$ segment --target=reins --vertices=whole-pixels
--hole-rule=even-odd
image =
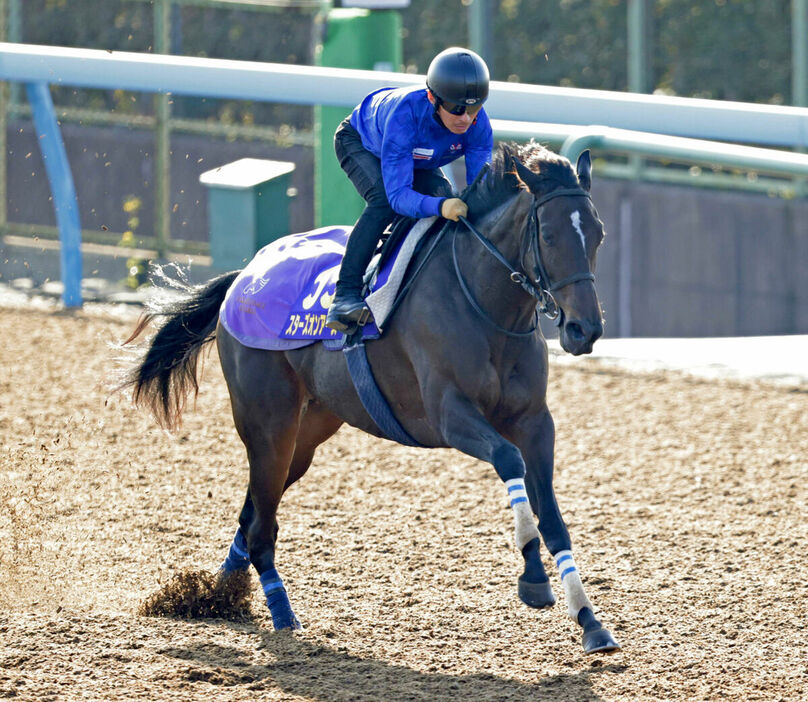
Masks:
[[[538,209],[551,200],[563,196],[581,196],[591,200],[588,192],[579,187],[557,189],[535,199],[532,204],[521,248],[520,262],[524,270],[527,251],[531,249],[535,260],[535,280],[531,280],[526,273],[513,267],[497,247],[465,217],[461,216],[459,220],[476,238],[490,254],[508,270],[510,279],[538,301],[533,325],[527,331],[513,331],[500,326],[485,312],[475,299],[460,270],[456,246],[458,227],[452,227],[452,254],[455,273],[462,292],[473,309],[488,323],[501,333],[513,337],[528,337],[536,332],[540,312],[552,320],[560,320],[560,310],[552,293],[579,281],[595,279],[594,274],[589,271],[576,273],[552,284],[541,257],[539,241]],[[398,293],[388,316],[400,305],[409,289],[432,256],[438,244],[453,223],[447,220],[430,244],[428,249],[402,290]],[[469,193],[487,172],[486,165],[465,192]]]
[[[452,246],[452,251],[454,267],[457,279],[461,289],[468,302],[477,313],[498,331],[512,337],[524,337],[531,336],[536,330],[538,326],[538,311],[535,313],[533,326],[526,331],[512,331],[498,325],[479,305],[474,298],[463,277],[459,267],[456,248],[457,228],[453,231]],[[514,275],[521,275],[522,279],[520,282],[530,294],[535,296],[535,291],[529,284],[526,277],[511,267],[507,261],[491,242],[481,234],[467,221],[465,217],[461,217],[461,221],[474,233],[489,252],[511,271],[511,278],[515,283]]]
[[[527,331],[519,332],[506,329],[497,324],[480,306],[474,298],[460,271],[456,248],[457,228],[453,231],[452,249],[455,272],[461,289],[472,308],[490,324],[500,332],[510,336],[523,337],[532,335],[538,326],[538,314],[542,313],[550,319],[555,320],[559,318],[560,310],[552,293],[578,282],[586,280],[594,281],[594,274],[590,271],[576,273],[552,284],[542,259],[539,241],[538,209],[551,200],[563,196],[581,196],[590,199],[589,193],[578,186],[573,188],[560,188],[535,199],[530,212],[521,250],[520,261],[524,269],[525,265],[524,260],[528,249],[532,250],[536,265],[534,281],[526,273],[513,267],[494,244],[462,215],[459,219],[493,257],[508,270],[511,281],[517,284],[538,301],[538,306],[533,326]]]

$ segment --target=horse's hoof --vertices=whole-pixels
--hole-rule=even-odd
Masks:
[[[267,598],[267,604],[272,618],[273,626],[275,630],[289,629],[294,630],[301,630],[303,627],[293,611],[284,587],[282,586],[275,588],[268,593]]]
[[[523,603],[532,608],[540,609],[550,607],[554,605],[556,601],[549,580],[544,582],[536,583],[527,582],[520,577],[518,580],[518,596]]]
[[[302,630],[303,627],[289,604],[285,591],[282,591],[274,600],[268,603],[273,624],[274,630],[281,630],[285,629],[296,630]]]
[[[584,650],[585,654],[604,653],[611,653],[620,650],[620,646],[608,630],[602,627],[589,631],[584,631],[582,638]]]
[[[303,626],[293,612],[291,616],[277,617],[273,614],[272,618],[273,620],[273,626],[276,631],[285,630],[302,630]]]

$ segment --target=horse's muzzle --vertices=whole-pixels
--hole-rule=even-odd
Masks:
[[[596,340],[602,336],[603,332],[603,325],[601,320],[566,320],[562,323],[560,331],[560,342],[563,349],[574,356],[591,353]]]

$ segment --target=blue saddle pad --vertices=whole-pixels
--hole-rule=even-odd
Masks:
[[[249,347],[271,350],[287,350],[301,347],[320,341],[330,341],[328,348],[340,348],[345,335],[325,327],[326,313],[333,299],[340,266],[351,226],[331,226],[280,238],[261,249],[236,278],[229,289],[220,310],[220,323],[242,344]],[[386,284],[397,257],[392,254],[377,275],[372,289],[378,290]],[[373,322],[363,326],[363,339],[379,338],[379,330]]]

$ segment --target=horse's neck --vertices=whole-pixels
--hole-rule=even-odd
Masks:
[[[479,228],[499,250],[515,269],[520,267],[520,248],[528,212],[521,197],[517,196],[493,209],[480,218]]]
[[[534,316],[536,304],[535,298],[526,293],[522,287],[511,279],[508,269],[470,233],[461,231],[457,234],[462,238],[457,247],[460,266],[477,301],[495,322],[504,327],[515,330],[528,328]],[[520,197],[500,206],[480,218],[478,228],[503,255],[514,269],[521,271],[520,252],[528,211]]]

